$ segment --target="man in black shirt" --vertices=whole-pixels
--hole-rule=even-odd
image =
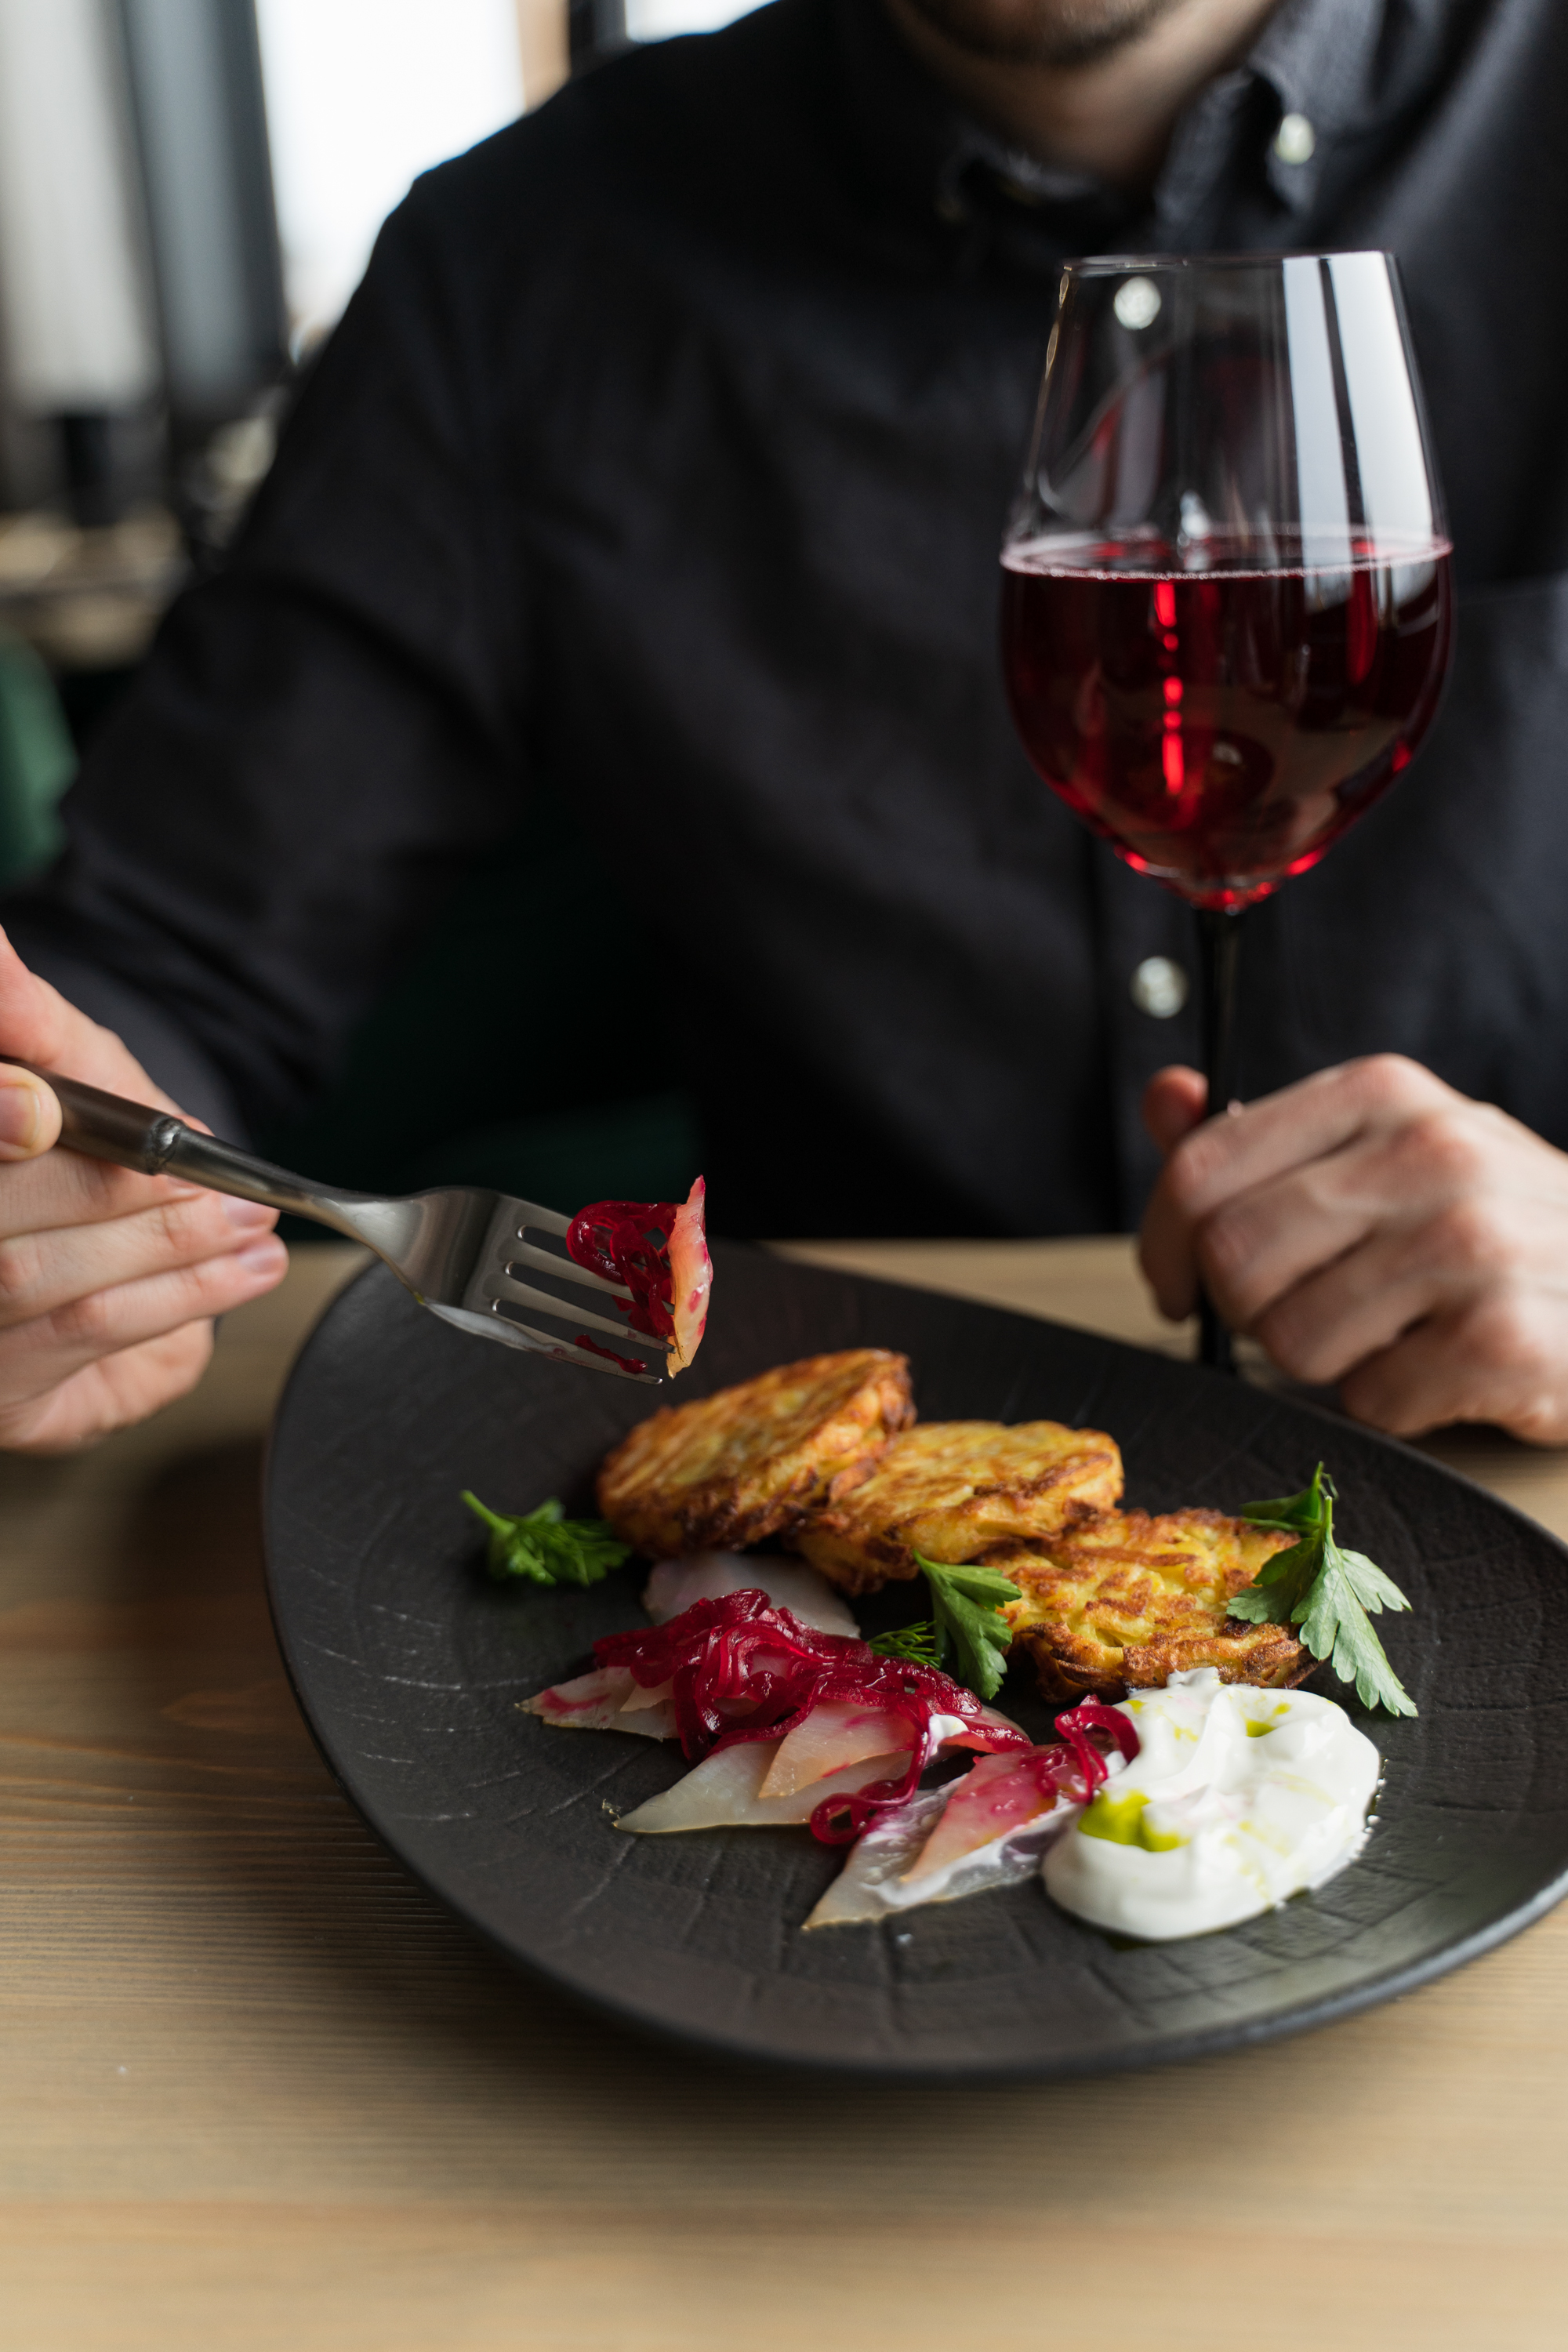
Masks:
[[[1568,717],[1568,438],[1562,432],[1568,16],[1549,0],[784,0],[715,37],[667,44],[610,66],[418,186],[387,228],[224,574],[183,601],[71,796],[69,857],[8,927],[64,1003],[0,966],[0,1047],[136,1093],[151,1075],[214,1125],[263,1124],[309,1097],[451,879],[508,838],[538,786],[584,813],[658,949],[661,1043],[699,1092],[715,1221],[728,1231],[1033,1233],[1119,1229],[1148,1209],[1145,1259],[1166,1307],[1187,1305],[1200,1260],[1222,1307],[1296,1373],[1342,1381],[1351,1408],[1393,1429],[1481,1415],[1544,1439],[1568,1434],[1568,1074],[1563,1065],[1568,838],[1553,800]],[[997,549],[1037,384],[1059,261],[1077,251],[1390,247],[1400,255],[1456,535],[1460,650],[1445,714],[1414,772],[1326,861],[1255,919],[1246,1026],[1247,1113],[1202,1127],[1194,1009],[1144,985],[1152,963],[1191,963],[1187,911],[1092,841],[1034,777],[1007,722],[994,650]],[[205,1360],[205,1318],[277,1278],[276,1246],[241,1212],[59,1157],[0,1170],[0,1438],[16,1446],[71,1444],[178,1393]],[[22,1156],[53,1134],[53,1101],[20,1079],[0,1088]],[[499,1050],[516,1050],[512,1011],[491,1009]]]

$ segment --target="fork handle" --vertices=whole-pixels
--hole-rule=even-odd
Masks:
[[[363,1196],[321,1189],[233,1145],[193,1129],[178,1118],[7,1055],[3,1058],[45,1080],[61,1104],[62,1122],[59,1144],[76,1152],[153,1176],[168,1176],[310,1218],[359,1239],[363,1237],[349,1211]]]
[[[60,1105],[62,1118],[59,1143],[80,1153],[153,1175],[170,1173],[170,1160],[183,1137],[195,1133],[175,1117],[26,1063],[16,1063],[47,1081]]]

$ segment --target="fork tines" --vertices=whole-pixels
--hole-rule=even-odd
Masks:
[[[491,1278],[492,1309],[511,1323],[518,1319],[510,1310],[521,1307],[570,1323],[581,1336],[574,1344],[559,1347],[560,1359],[651,1384],[662,1382],[667,1368],[667,1343],[537,1286],[523,1277],[530,1272],[542,1274],[573,1287],[633,1305],[632,1291],[581,1265],[563,1253],[541,1247],[526,1238],[529,1229],[563,1241],[571,1222],[559,1213],[521,1201],[512,1204],[517,1213],[510,1235],[500,1241]],[[594,1345],[590,1333],[620,1341],[626,1354]],[[533,1331],[530,1335],[550,1347],[550,1334]]]

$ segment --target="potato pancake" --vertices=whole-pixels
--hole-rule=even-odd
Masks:
[[[1164,1685],[1173,1672],[1213,1665],[1226,1681],[1282,1687],[1300,1681],[1315,1663],[1301,1643],[1285,1627],[1227,1621],[1229,1597],[1250,1583],[1266,1559],[1295,1540],[1286,1533],[1203,1508],[1152,1517],[1142,1511],[1113,1512],[1054,1539],[995,1548],[984,1559],[1019,1585],[1023,1598],[1003,1611],[1016,1636],[1035,1660],[1043,1691],[1051,1700],[1092,1695],[1116,1700],[1133,1688]]]
[[[1043,1422],[1012,1425],[976,1421],[924,1423],[900,1436],[865,1471],[846,1473],[835,1482],[831,1496],[793,1538],[796,1549],[841,1588],[854,1594],[918,1574],[915,1553],[947,1563],[973,1562],[990,1546],[1011,1538],[1048,1536],[1113,1506],[1121,1492],[1123,1475],[1119,1448],[1104,1433]]]
[[[700,1549],[740,1549],[792,1528],[804,1512],[826,1497],[835,1478],[871,1465],[889,1441],[914,1419],[908,1359],[887,1350],[868,1349],[819,1355],[784,1366],[689,1404],[661,1409],[641,1423],[605,1459],[597,1484],[598,1507],[619,1538],[650,1559],[678,1558]]]

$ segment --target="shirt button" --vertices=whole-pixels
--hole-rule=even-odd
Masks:
[[[1298,112],[1289,112],[1280,120],[1274,141],[1274,152],[1282,163],[1291,165],[1300,165],[1310,161],[1315,152],[1316,137],[1314,127],[1307,117]]]
[[[1183,967],[1167,958],[1156,956],[1142,961],[1131,975],[1130,992],[1135,1007],[1153,1018],[1163,1020],[1175,1016],[1185,1004],[1189,992],[1189,980]]]

